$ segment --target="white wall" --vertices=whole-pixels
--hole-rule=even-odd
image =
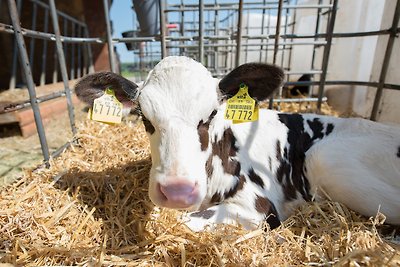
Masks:
[[[384,89],[382,99],[378,113],[377,120],[384,122],[393,122],[400,123],[400,91]],[[373,88],[364,88],[364,90],[357,93],[354,99],[354,109],[358,114],[369,116],[370,112],[371,112],[376,90]],[[398,37],[395,40],[387,74],[385,79],[385,83],[395,84],[400,85],[400,42]],[[371,81],[379,81],[380,74],[383,60],[387,45],[388,37],[387,35],[378,37],[371,74]],[[381,22],[380,29],[387,29],[391,27],[396,1],[390,0],[392,1],[386,1],[383,14],[381,17]]]
[[[327,76],[327,80],[350,81],[378,81],[384,55],[388,39],[387,35],[376,36],[343,38],[334,38],[331,49]],[[387,29],[391,26],[396,0],[340,0],[335,25],[334,32],[338,33],[361,32],[373,31]],[[369,118],[371,112],[376,89],[363,86],[326,86],[325,94],[328,98],[328,102],[336,109],[346,114]],[[384,90],[384,93],[378,116],[379,121],[400,123],[400,104],[400,91],[390,90]],[[311,62],[313,51],[313,45],[294,45],[292,51],[292,58],[290,64],[290,70],[296,72],[311,71]],[[291,16],[289,20],[296,19],[294,32],[299,35],[306,34],[314,34],[316,22],[316,9],[297,9],[295,17]],[[400,84],[400,40],[396,39],[385,83]],[[257,35],[261,34],[261,30],[251,30],[247,32],[246,28],[248,25],[252,27],[261,25],[262,14],[244,14],[243,25],[243,34]],[[265,63],[265,52],[255,51],[246,53],[242,50],[241,63],[260,60],[260,52],[263,60]],[[323,46],[316,50],[316,55],[314,63],[314,70],[321,70],[322,64]],[[326,32],[327,22],[327,14],[321,17],[319,32]],[[298,0],[299,5],[317,4],[318,0]],[[276,16],[271,16],[271,34],[275,33]],[[283,66],[288,68],[288,58],[289,52],[285,52],[285,57],[283,61]],[[267,63],[272,63],[273,51],[268,53]],[[282,52],[278,56],[277,64],[281,65]],[[294,42],[313,41],[308,39],[298,39]],[[249,40],[248,43],[260,42],[258,40]],[[299,76],[294,75],[289,79],[294,80]],[[269,19],[268,15],[264,15],[265,21]],[[319,80],[320,76],[316,75],[314,80]],[[318,89],[315,85],[314,92]],[[269,40],[271,44],[275,40]],[[330,2],[326,0],[325,4]],[[282,20],[282,24],[286,21]]]
[[[378,36],[334,39],[330,57],[327,80],[335,80],[378,81],[386,48],[388,36]],[[339,5],[335,27],[335,32],[356,32],[380,30],[389,28],[391,25],[396,1],[390,0],[385,1],[381,0],[354,0],[350,1],[342,0]],[[355,116],[370,117],[376,90],[373,88],[368,88],[364,86],[337,86],[326,91],[330,104],[344,112]],[[384,122],[391,122],[400,123],[399,108],[400,92],[392,90],[384,90],[384,94],[381,103],[377,120]],[[397,39],[394,46],[387,76],[385,82],[387,83],[400,84],[400,67],[397,63],[400,59],[400,44]]]

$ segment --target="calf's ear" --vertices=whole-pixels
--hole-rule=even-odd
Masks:
[[[120,102],[125,103],[136,100],[138,94],[137,85],[130,81],[117,74],[110,72],[100,72],[96,73],[87,75],[78,81],[75,87],[75,92],[78,98],[84,102],[92,106],[95,99],[103,95],[105,90],[108,88],[113,88],[116,97]]]
[[[274,91],[282,85],[284,77],[283,70],[277,66],[259,63],[247,63],[249,64],[244,64],[234,69],[219,82],[219,88],[224,96],[227,98],[234,96],[237,92],[241,83],[245,83],[248,87],[248,91],[251,97],[261,101],[266,99],[272,95]]]

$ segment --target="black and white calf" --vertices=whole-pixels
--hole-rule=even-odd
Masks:
[[[268,98],[272,92],[283,83],[283,71],[275,66],[255,63],[245,64],[235,69],[221,80],[213,78],[208,70],[198,62],[185,57],[169,57],[162,60],[151,72],[141,87],[113,73],[99,73],[86,76],[76,86],[76,95],[90,104],[111,84],[121,102],[137,101],[142,111],[144,124],[150,140],[152,163],[149,186],[150,199],[157,205],[169,208],[190,210],[187,225],[196,231],[211,223],[240,223],[247,228],[252,228],[266,220],[273,229],[289,216],[298,205],[321,195],[320,187],[332,198],[367,216],[375,216],[378,210],[387,215],[387,223],[400,224],[400,128],[381,124],[362,119],[344,119],[311,114],[290,114],[260,109],[259,120],[255,122],[236,124],[224,119],[227,98],[236,94],[241,83],[248,84],[250,95],[260,101]]]

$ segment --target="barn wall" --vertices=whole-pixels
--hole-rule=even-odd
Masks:
[[[400,92],[396,90],[384,90],[382,100],[378,114],[377,121],[400,123],[399,108],[400,96]],[[354,99],[354,110],[359,114],[368,116],[371,112],[376,89],[374,88],[364,88],[364,91],[357,92]],[[398,64],[400,61],[400,43],[399,38],[396,38],[393,48],[385,83],[400,84],[400,65]],[[380,74],[383,60],[389,36],[380,36],[377,41],[376,50],[375,50],[371,76],[371,81],[378,81]],[[393,12],[395,8],[395,1],[386,1],[384,9],[384,16],[381,17],[381,29],[386,29],[392,26]]]

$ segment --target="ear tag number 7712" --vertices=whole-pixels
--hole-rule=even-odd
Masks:
[[[227,100],[227,104],[225,114],[225,119],[232,120],[234,124],[236,123],[249,122],[258,120],[259,108],[254,99],[250,97],[248,91],[248,87],[246,84],[242,83],[239,88],[238,93],[231,98]]]
[[[111,88],[107,88],[102,96],[94,100],[93,107],[89,112],[89,119],[97,121],[107,123],[120,123],[122,118],[122,110],[123,106],[116,97],[114,92]]]

